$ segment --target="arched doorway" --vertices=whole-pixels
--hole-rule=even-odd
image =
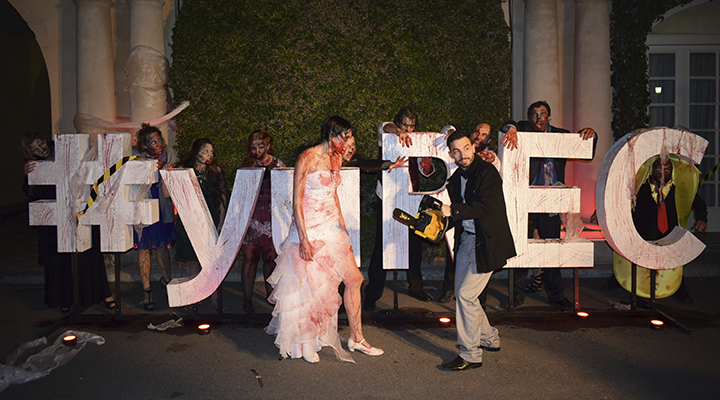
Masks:
[[[51,115],[51,99],[48,73],[44,57],[32,31],[26,22],[7,0],[0,0],[0,52],[5,60],[0,66],[0,108],[4,117],[0,127],[0,138],[3,144],[0,148],[0,157],[6,160],[8,167],[6,178],[2,184],[0,200],[0,218],[27,209],[25,196],[21,188],[24,177],[23,167],[24,161],[18,149],[20,138],[27,130],[46,132],[49,136],[52,130]]]

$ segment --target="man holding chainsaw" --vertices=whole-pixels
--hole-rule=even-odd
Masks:
[[[451,200],[451,206],[443,205],[441,211],[444,216],[451,218],[455,228],[455,257],[456,265],[455,284],[456,306],[456,323],[460,355],[451,361],[442,365],[444,369],[454,371],[477,368],[482,366],[482,350],[500,351],[499,331],[490,325],[486,315],[480,304],[478,297],[487,285],[493,270],[503,267],[509,258],[517,256],[507,217],[501,177],[494,166],[476,156],[470,134],[458,130],[448,136],[447,143],[451,157],[459,167],[448,181],[447,189]]]

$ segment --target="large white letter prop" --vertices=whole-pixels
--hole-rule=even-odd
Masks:
[[[382,178],[383,196],[382,200],[383,240],[383,269],[408,269],[409,264],[408,257],[409,236],[408,228],[394,220],[392,214],[394,209],[398,208],[414,215],[424,194],[433,195],[445,204],[450,204],[450,200],[444,185],[439,190],[430,192],[412,192],[408,168],[394,168],[390,173],[382,172]],[[457,167],[450,157],[444,134],[440,133],[412,133],[413,146],[402,148],[395,134],[382,134],[382,140],[383,160],[396,160],[398,156],[413,157],[431,157],[440,159],[446,163],[447,180]],[[449,231],[445,236],[452,238],[453,232]],[[451,240],[449,240],[450,249],[454,248]]]
[[[273,168],[271,172],[272,185],[271,190],[272,223],[273,242],[278,253],[283,242],[288,235],[293,219],[293,209],[292,204],[294,168]],[[341,173],[341,183],[337,191],[342,213],[350,239],[357,265],[361,266],[360,253],[360,177],[358,168],[342,168]]]
[[[177,209],[202,268],[200,273],[193,277],[174,279],[167,285],[168,299],[170,307],[177,307],[196,303],[210,296],[218,287],[229,271],[237,255],[248,225],[261,185],[264,168],[250,168],[237,171],[227,213],[219,237],[193,169],[183,169],[161,170],[160,173]]]
[[[70,192],[70,181],[78,169],[84,156],[88,149],[89,136],[85,134],[64,134],[55,136],[55,161],[37,161],[35,169],[28,176],[28,184],[33,185],[54,185],[56,189],[56,200],[39,200],[29,204],[29,224],[33,226],[57,226],[58,252],[82,252],[90,248],[90,226],[77,226],[75,213],[79,206],[72,207],[73,197]]]
[[[151,184],[157,181],[157,162],[153,160],[134,160],[128,162],[101,184],[98,188],[98,196],[95,202],[79,220],[80,225],[100,225],[102,252],[125,252],[133,246],[133,225],[151,225],[159,220],[158,200],[152,199],[133,201],[130,197],[130,185]],[[98,156],[97,165],[94,169],[93,180],[98,178],[119,160],[128,155],[125,151],[130,149],[131,136],[126,133],[98,134]]]
[[[502,162],[503,189],[507,207],[507,213],[518,256],[508,261],[507,267],[525,267],[529,268],[552,267],[592,267],[594,262],[594,248],[592,242],[582,239],[564,242],[558,239],[528,239],[528,213],[580,213],[580,188],[574,187],[553,187],[529,186],[529,170],[530,158],[539,157],[592,159],[593,140],[582,140],[579,134],[518,132],[519,149],[507,150],[500,145],[499,151]]]
[[[637,233],[632,219],[631,196],[635,188],[635,176],[639,168],[647,159],[660,153],[664,144],[671,154],[675,154],[687,162],[700,163],[708,143],[705,139],[693,133],[666,128],[658,128],[635,135],[629,134],[617,141],[608,152],[599,171],[596,194],[597,214],[599,223],[609,245],[618,253],[632,262],[645,268],[659,270],[676,268],[686,264],[696,258],[704,249],[705,245],[691,233],[681,227],[675,227],[669,235],[656,242],[647,242]]]

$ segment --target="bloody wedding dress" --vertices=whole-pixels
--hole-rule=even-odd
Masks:
[[[340,210],[335,202],[335,192],[340,183],[339,171],[321,170],[308,174],[303,203],[303,211],[307,235],[313,251],[313,261],[303,260],[300,255],[298,230],[294,222],[276,260],[277,266],[268,280],[274,289],[268,300],[275,305],[271,322],[265,329],[267,333],[277,335],[275,343],[283,357],[302,358],[302,346],[313,346],[316,351],[323,346],[331,346],[339,360],[354,362],[351,356],[342,348],[341,339],[337,332],[338,310],[341,304],[338,288],[348,267],[354,265],[347,260],[353,255],[347,232],[340,224]]]

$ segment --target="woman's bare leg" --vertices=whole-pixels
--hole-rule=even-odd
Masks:
[[[138,263],[141,280],[144,291],[150,291],[150,278],[151,266],[150,249],[138,249]]]
[[[351,258],[347,271],[343,279],[345,285],[344,302],[353,341],[359,342],[364,339],[362,332],[361,319],[361,299],[360,290],[362,285],[363,279],[362,275],[356,265],[354,258]]]
[[[167,247],[163,246],[156,249],[156,258],[159,265],[161,271],[162,277],[165,283],[169,283],[171,279],[171,270],[170,253]]]
[[[276,265],[275,259],[277,258],[277,253],[272,245],[271,246],[263,248],[263,272],[265,284],[266,292],[266,298],[269,297],[272,291],[272,286],[268,283],[268,279],[271,275],[275,269]]]
[[[249,246],[243,245],[241,249],[243,262],[241,278],[244,298],[244,308],[252,307],[252,299],[254,291],[254,284],[259,260],[260,256],[261,248],[256,246]]]

